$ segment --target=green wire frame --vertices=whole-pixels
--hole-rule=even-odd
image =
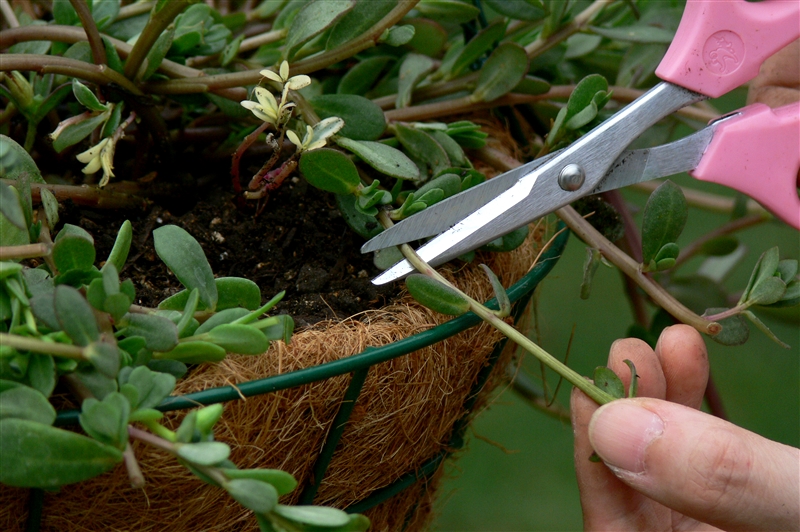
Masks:
[[[270,393],[350,373],[352,377],[313,470],[312,482],[306,485],[300,495],[299,504],[311,504],[349,419],[369,370],[372,366],[410,353],[448,338],[482,322],[478,316],[471,312],[430,329],[382,347],[370,347],[358,354],[312,367],[242,383],[232,386],[213,388],[181,396],[169,396],[157,408],[162,411],[181,410]],[[481,370],[464,406],[466,414],[456,422],[447,448],[424,464],[419,469],[400,478],[390,485],[375,492],[361,501],[345,509],[352,513],[360,513],[377,505],[421,480],[427,481],[449,455],[463,446],[464,436],[472,409],[479,393],[488,379],[505,343],[505,338],[493,351],[486,366]],[[509,298],[514,304],[512,315],[515,321],[519,319],[536,287],[552,269],[566,246],[569,234],[560,221],[557,229],[561,231],[533,269],[507,291]],[[79,410],[59,412],[55,426],[73,425],[78,423]],[[485,305],[497,309],[496,299],[492,299]],[[38,490],[32,490],[31,501],[35,504]]]

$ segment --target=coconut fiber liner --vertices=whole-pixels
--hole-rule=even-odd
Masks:
[[[465,405],[501,334],[483,323],[433,345],[370,367],[358,398],[313,503],[346,509],[427,464],[434,472],[365,513],[372,521],[371,531],[422,530],[429,519],[434,490],[442,471],[439,463],[429,464],[430,460],[448,449],[455,423],[466,414]],[[132,444],[146,480],[144,489],[132,489],[123,464],[95,479],[63,487],[58,493],[45,493],[41,531],[198,531],[259,530],[253,515],[220,489],[201,482],[168,454],[136,441]],[[231,460],[241,468],[279,468],[294,474],[299,487],[280,501],[295,505],[304,487],[313,482],[313,469],[352,377],[347,374],[271,393],[227,402],[214,434],[232,447]],[[421,306],[405,293],[395,304],[339,322],[325,321],[294,334],[289,345],[277,341],[261,356],[228,356],[222,363],[200,365],[177,384],[175,395],[231,385],[306,368],[360,353],[367,347],[390,344],[450,319]],[[514,283],[528,271],[537,255],[545,228],[536,226],[525,245],[512,252],[483,256],[455,273],[450,265],[440,271],[473,298],[484,302],[492,297],[491,286],[477,263],[487,261],[506,287]],[[28,490],[4,487],[0,491],[0,530],[22,530],[27,516]],[[500,360],[471,411],[478,410],[501,377],[504,361]],[[166,414],[175,429],[186,410]]]

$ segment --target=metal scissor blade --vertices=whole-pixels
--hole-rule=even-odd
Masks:
[[[516,184],[520,178],[532,172],[537,168],[559,154],[560,150],[497,176],[434,205],[411,217],[401,221],[373,238],[362,246],[361,252],[365,253],[440,234],[479,209]]]
[[[417,250],[420,257],[432,266],[437,266],[490,242],[538,218],[556,208],[564,205],[583,194],[564,191],[558,185],[556,179],[540,179],[541,171],[534,171],[523,177],[512,187],[452,227]],[[403,260],[373,280],[376,285],[384,284],[411,273],[415,269],[407,260]],[[535,185],[536,193],[532,193]]]
[[[534,171],[520,178],[515,185],[419,249],[420,256],[431,265],[438,265],[489,242],[527,223],[559,208],[589,193],[598,186],[616,159],[632,141],[661,118],[685,106],[705,98],[703,95],[666,82],[662,82],[598,126]],[[401,277],[414,270],[405,259],[374,280],[373,284],[382,284]],[[580,182],[576,191],[571,182],[565,180],[564,189],[559,184],[559,176],[579,176]]]
[[[714,134],[714,124],[684,138],[665,145],[644,149],[624,151],[612,165],[608,173],[592,192],[592,194],[613,190],[637,183],[689,171],[697,167]]]

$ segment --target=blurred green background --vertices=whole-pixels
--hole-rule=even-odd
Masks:
[[[509,388],[496,393],[490,407],[479,415],[468,434],[467,445],[455,460],[451,460],[435,506],[436,517],[432,529],[440,532],[459,531],[570,531],[583,529],[572,455],[572,428],[534,409]],[[793,307],[780,318],[755,311],[778,337],[792,346],[789,350],[781,348],[752,326],[749,341],[740,347],[724,347],[707,338],[712,375],[731,421],[766,437],[794,446],[800,446],[800,307]],[[565,254],[540,288],[538,314],[541,346],[557,357],[563,358],[574,325],[575,333],[568,364],[582,374],[590,376],[596,366],[605,365],[609,347],[615,339],[624,337],[633,320],[617,269],[598,268],[589,300],[578,298],[586,246],[572,235]],[[800,240],[796,231],[778,222],[769,222],[738,233],[741,242],[749,251],[724,284],[733,292],[742,290],[759,255],[771,246],[779,245],[782,258],[800,258]],[[691,209],[686,229],[678,242],[681,247],[729,220],[729,216]],[[686,175],[673,178],[678,184],[728,196],[733,193],[719,186],[697,182]],[[538,363],[529,355],[523,366],[535,380],[540,374]],[[644,205],[646,194],[624,191],[625,197],[636,205]],[[741,91],[719,107],[733,108],[744,103]],[[571,386],[563,385],[557,400],[567,406]],[[696,258],[681,269],[684,274],[694,271],[702,260]]]

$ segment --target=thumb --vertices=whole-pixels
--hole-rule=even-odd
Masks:
[[[654,500],[685,515],[727,530],[796,530],[800,521],[800,450],[771,441],[727,422],[688,407],[656,399],[638,398],[614,401],[598,409],[592,417],[588,432],[591,445],[617,477],[633,488]]]

